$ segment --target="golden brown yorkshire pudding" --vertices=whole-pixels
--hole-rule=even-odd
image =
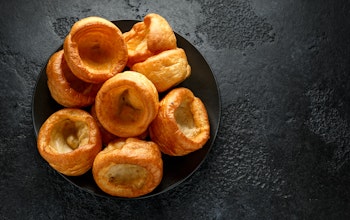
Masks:
[[[99,121],[106,130],[119,137],[135,137],[140,135],[146,131],[150,123],[157,115],[159,104],[158,93],[153,83],[146,77],[140,73],[132,71],[126,71],[116,75],[105,82],[97,94],[95,101],[96,114]]]
[[[138,197],[146,194],[154,190],[160,184],[163,174],[163,163],[158,146],[154,142],[140,140],[133,138],[125,139],[121,139],[110,142],[108,146],[96,156],[93,166],[92,171],[94,179],[98,186],[105,192],[113,196],[126,197]]]
[[[210,127],[207,112],[205,107],[201,100],[195,96],[188,88],[177,88],[172,90],[161,100],[158,115],[151,124],[149,129],[151,140],[157,143],[163,153],[173,156],[180,156],[185,155],[201,148],[206,143],[209,138],[210,132]]]
[[[71,71],[68,66],[64,58],[63,51],[64,50],[60,50],[52,55],[49,60],[47,65],[46,72],[48,80],[47,82],[51,95],[55,101],[65,107],[78,107],[76,108],[85,107],[91,105],[94,101],[97,93],[102,84],[94,84],[85,82],[76,77]]]
[[[107,146],[109,142],[110,142],[118,138],[120,138],[119,137],[111,133],[105,129],[99,121],[97,117],[96,112],[95,105],[92,105],[90,112],[90,113],[94,118],[99,126],[102,140],[102,144],[105,146]],[[137,138],[143,140],[147,138],[148,138],[149,134],[148,129],[146,131],[134,138]]]
[[[90,114],[80,109],[70,108],[65,108],[53,113],[43,124],[39,131],[37,142],[37,147],[40,154],[50,165],[52,167],[59,172],[69,176],[76,176],[81,175],[88,171],[92,166],[95,156],[100,152],[102,147],[100,134],[98,126]]]
[[[92,83],[101,83],[123,70],[127,62],[128,56],[127,48],[121,30],[111,22],[103,18],[97,17],[87,17],[76,22],[72,27],[64,42],[64,55],[69,67],[76,76],[84,81]]]
[[[139,72],[144,75],[153,82],[159,92],[163,92],[176,85],[180,83],[190,76],[191,71],[191,67],[188,63],[186,55],[184,50],[180,48],[175,49],[167,50],[160,53],[156,55],[150,57],[145,61],[134,64],[131,68],[131,70]]]
[[[165,50],[173,49],[177,47],[175,34],[166,19],[161,16],[157,14],[152,13],[145,16],[143,22],[139,22],[134,25],[130,31],[123,34],[128,50],[128,57],[129,55],[127,66],[131,67],[135,63],[141,62],[145,60],[149,57]]]

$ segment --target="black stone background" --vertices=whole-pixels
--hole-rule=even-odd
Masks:
[[[78,1],[50,1],[2,0],[0,4],[0,99],[1,103],[0,120],[0,219],[350,219],[350,213],[350,68],[349,27],[350,3],[345,0],[229,0],[107,1],[82,0]],[[51,54],[63,41],[72,24],[80,18],[95,15],[111,20],[128,19],[141,19],[149,12],[158,13],[165,17],[176,31],[197,47],[209,63],[217,79],[222,99],[222,123],[210,155],[196,173],[181,185],[161,195],[147,199],[127,201],[97,197],[79,189],[70,184],[48,166],[37,153],[31,115],[31,101],[37,76]]]

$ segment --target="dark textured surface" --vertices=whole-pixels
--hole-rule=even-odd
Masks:
[[[1,75],[0,98],[2,109],[0,113],[0,219],[152,219],[350,219],[350,214],[350,50],[350,19],[350,3],[344,0],[277,1],[269,0],[224,0],[124,1],[15,1],[0,1],[0,67]],[[71,25],[80,18],[96,15],[112,20],[127,19],[142,19],[144,15],[153,11],[164,16],[175,30],[198,48],[211,66],[218,82],[222,98],[222,123],[214,146],[208,158],[196,173],[181,185],[166,193],[149,199],[129,201],[96,197],[71,185],[49,167],[37,153],[31,115],[31,101],[36,79],[51,53],[60,46]]]

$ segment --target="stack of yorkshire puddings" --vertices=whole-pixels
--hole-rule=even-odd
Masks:
[[[182,156],[199,149],[208,141],[210,133],[208,116],[204,105],[188,88],[174,88],[191,74],[191,69],[184,50],[177,47],[175,34],[166,20],[158,14],[149,14],[124,34],[111,21],[98,17],[90,17],[79,20],[72,27],[64,42],[63,49],[50,56],[46,71],[48,79],[47,83],[53,100],[65,107],[51,115],[41,127],[38,135],[37,146],[40,154],[53,168],[65,175],[74,176],[82,175],[92,168],[93,178],[102,191],[114,196],[127,197],[136,197],[144,195],[155,189],[161,181],[163,174],[162,153],[172,156]],[[159,101],[159,93],[165,94]]]

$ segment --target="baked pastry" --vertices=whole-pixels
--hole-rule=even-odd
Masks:
[[[173,156],[182,156],[190,153],[203,147],[209,138],[210,134],[210,127],[207,112],[205,106],[199,98],[195,97],[193,93],[188,88],[175,88],[168,93],[160,102],[159,112],[158,112],[157,116],[151,124],[149,130],[151,140],[157,143],[163,153]]]
[[[167,50],[160,53],[156,55],[150,57],[145,61],[134,64],[131,68],[131,70],[139,72],[144,75],[153,82],[159,92],[163,92],[176,85],[180,83],[190,76],[191,71],[191,67],[188,63],[186,55],[184,50],[180,48],[175,49]]]
[[[78,107],[76,108],[85,107],[91,105],[94,101],[97,93],[102,84],[94,84],[85,82],[76,77],[71,71],[68,66],[64,58],[64,53],[62,49],[52,55],[49,60],[46,68],[46,72],[48,80],[47,83],[52,97],[56,102],[65,107]]]
[[[100,152],[102,147],[99,129],[97,124],[91,115],[84,110],[73,108],[65,108],[53,113],[43,124],[39,131],[37,142],[37,147],[40,154],[49,164],[52,167],[60,173],[70,176],[76,176],[81,175],[88,171],[92,166],[95,156]]]
[[[99,121],[97,117],[96,112],[95,105],[92,105],[91,110],[90,108],[90,113],[94,118],[99,126],[102,140],[102,144],[105,146],[107,146],[109,142],[118,138],[120,138],[119,137],[111,133],[105,129]],[[148,138],[149,134],[148,129],[146,131],[136,137],[137,138],[143,140],[147,138]]]
[[[156,116],[158,111],[159,103],[158,93],[153,83],[146,77],[140,73],[132,71],[126,71],[116,75],[105,82],[97,94],[95,101],[96,114],[99,121],[106,130],[115,135],[121,137],[135,137],[140,135],[146,131],[149,125]]]
[[[122,33],[119,28],[109,21],[103,18],[97,17],[87,17],[76,22],[72,27],[64,42],[64,55],[69,67],[76,76],[84,81],[92,83],[101,83],[123,70],[127,62],[128,56],[128,52]]]
[[[139,22],[134,25],[131,30],[123,34],[128,50],[128,61],[127,66],[130,67],[135,63],[141,62],[145,60],[149,57],[165,50],[173,49],[177,47],[175,34],[166,19],[159,15],[154,13],[145,15],[143,22]]]
[[[113,196],[126,197],[138,197],[151,192],[158,186],[161,181],[163,174],[163,163],[161,155],[157,145],[150,141],[145,141],[134,138],[125,139],[120,139],[110,142],[108,146],[97,155],[93,164],[92,171],[94,180],[101,190]]]

